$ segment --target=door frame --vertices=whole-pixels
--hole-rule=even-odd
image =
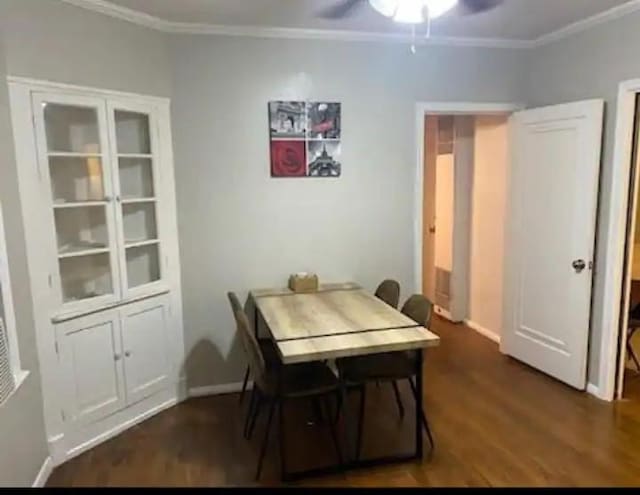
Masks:
[[[629,198],[635,198],[638,192],[638,176],[632,184],[632,172],[635,165],[631,163],[633,154],[634,124],[637,97],[640,93],[640,78],[620,83],[618,93],[612,168],[610,207],[607,221],[606,252],[604,272],[604,286],[602,320],[598,323],[602,331],[601,340],[600,366],[598,376],[599,389],[596,395],[603,400],[612,401],[615,397],[618,374],[618,354],[621,342],[620,338],[623,321],[621,313],[624,295],[622,286],[625,280],[627,231],[628,223]]]
[[[424,197],[423,193],[425,145],[424,137],[425,129],[425,115],[490,115],[511,114],[527,107],[521,103],[500,103],[452,102],[416,102],[416,129],[415,142],[417,152],[416,161],[414,193],[414,293],[422,293],[423,275],[423,235],[424,221],[423,217]]]

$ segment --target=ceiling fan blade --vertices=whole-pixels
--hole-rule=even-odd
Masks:
[[[318,16],[323,18],[332,20],[345,18],[355,12],[355,8],[360,4],[363,4],[365,0],[341,0],[334,5],[327,8],[321,11]]]
[[[502,4],[504,0],[459,0],[462,10],[463,14],[475,14],[485,12],[494,8]]]

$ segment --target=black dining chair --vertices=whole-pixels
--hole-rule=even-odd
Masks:
[[[395,309],[399,308],[398,307],[400,296],[400,284],[395,280],[387,279],[380,283],[375,292],[376,297]],[[396,381],[391,381],[390,383],[392,387],[399,412],[401,418],[404,417],[404,407]],[[380,382],[376,380],[376,385],[379,386]]]
[[[356,444],[356,459],[360,456],[364,418],[364,411],[366,396],[366,383],[373,381],[391,381],[395,383],[401,380],[408,380],[421,418],[422,425],[426,432],[432,449],[435,445],[428,421],[423,409],[422,404],[418,404],[418,394],[413,378],[416,374],[418,354],[421,350],[416,351],[401,351],[338,359],[336,363],[340,379],[348,386],[361,385],[357,439]],[[418,324],[426,327],[430,325],[433,304],[422,295],[413,295],[405,303],[401,311]]]
[[[256,473],[257,480],[260,476],[271,428],[274,411],[278,407],[279,423],[279,441],[282,478],[289,479],[286,469],[285,446],[284,410],[285,402],[296,399],[308,399],[318,402],[324,406],[326,418],[331,416],[327,399],[340,393],[339,381],[327,366],[319,362],[288,365],[269,365],[262,354],[262,348],[251,329],[247,316],[234,293],[229,293],[228,296],[232,306],[237,326],[237,331],[240,337],[249,362],[249,367],[254,383],[255,398],[252,402],[251,423],[248,429],[252,430],[259,411],[263,404],[268,407],[268,417],[264,436],[261,447]],[[343,464],[342,454],[334,423],[329,420],[329,425],[339,464]]]
[[[271,338],[258,338],[257,339],[263,355],[267,363],[278,363],[279,359],[275,345]],[[236,309],[244,310],[245,314],[249,314],[248,308],[255,303],[249,295],[247,298],[243,307],[241,306],[239,300],[233,292],[233,301],[230,296],[230,300],[234,313]],[[242,404],[247,387],[250,374],[250,370],[249,365],[247,365],[239,398],[239,403]],[[257,335],[257,329],[253,329],[255,335]]]
[[[375,296],[383,301],[387,304],[395,309],[397,309],[399,303],[400,293],[400,285],[396,280],[387,279],[380,283],[375,292]]]

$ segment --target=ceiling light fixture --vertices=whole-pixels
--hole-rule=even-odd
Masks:
[[[458,0],[368,0],[370,5],[377,11],[384,16],[390,18],[399,23],[411,25],[413,41],[411,51],[415,54],[415,25],[426,23],[427,27],[426,37],[430,37],[430,28],[431,20],[439,17],[452,9],[458,4]]]

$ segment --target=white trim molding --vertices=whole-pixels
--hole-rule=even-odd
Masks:
[[[60,0],[66,3],[152,29],[168,33],[257,37],[262,38],[307,39],[359,42],[411,42],[412,38],[409,34],[321,29],[289,28],[258,26],[238,26],[170,21],[132,9],[118,5],[106,0]],[[419,44],[454,46],[466,46],[517,49],[528,49],[551,43],[601,24],[618,19],[640,9],[640,0],[630,0],[630,1],[531,40],[507,38],[495,38],[447,37],[435,36],[427,40],[420,40]]]
[[[71,92],[75,94],[79,92],[83,93],[87,92],[97,96],[118,98],[125,99],[133,99],[137,101],[143,100],[151,103],[170,104],[170,98],[166,97],[146,95],[140,94],[100,88],[76,85],[52,81],[36,79],[26,77],[7,75],[6,79],[9,84],[19,84],[27,86],[32,90],[44,91]]]
[[[609,211],[605,267],[603,267],[605,285],[604,290],[602,320],[598,322],[601,331],[600,356],[600,367],[598,371],[599,397],[609,401],[614,400],[617,374],[617,361],[621,320],[621,302],[623,298],[622,286],[623,284],[626,253],[625,249],[627,233],[627,223],[631,182],[632,156],[636,95],[640,93],[640,79],[622,82],[619,87],[617,105],[610,207]]]
[[[477,323],[471,320],[467,319],[464,322],[466,326],[488,339],[500,345],[501,338],[499,334],[493,331],[488,329]]]
[[[602,24],[613,21],[640,10],[640,0],[631,0],[595,15],[570,24],[557,30],[542,36],[531,42],[531,47],[543,46],[569,37],[580,32],[585,31]]]
[[[189,388],[188,394],[190,398],[209,396],[216,395],[221,395],[240,392],[242,388],[242,382],[236,382],[232,383],[215,385],[202,386]],[[253,382],[249,381],[247,384],[247,390],[251,390],[253,387]]]
[[[600,389],[595,384],[591,383],[587,383],[586,392],[602,400],[606,400],[601,395]]]
[[[45,486],[54,468],[54,464],[51,456],[47,456],[44,461],[32,484],[32,488],[41,488]]]

